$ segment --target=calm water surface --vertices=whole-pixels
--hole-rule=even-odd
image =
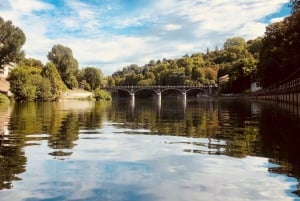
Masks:
[[[186,106],[181,100],[163,99],[161,106],[152,100],[138,100],[134,103],[123,100],[106,103],[83,102],[35,103],[25,103],[6,106],[0,104],[0,201],[24,200],[28,201],[41,200],[76,200],[151,201],[234,200],[299,200],[300,156],[300,127],[299,108],[288,105],[238,100],[188,100]]]

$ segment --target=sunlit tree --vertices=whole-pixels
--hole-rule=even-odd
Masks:
[[[78,63],[76,59],[73,56],[72,50],[68,47],[58,44],[59,45],[54,45],[51,50],[48,54],[47,56],[50,61],[55,65],[63,81],[68,88],[71,89],[78,86],[78,82],[76,78],[76,76],[78,69]]]
[[[26,39],[25,35],[21,29],[13,25],[11,21],[4,21],[4,19],[0,17],[0,67],[4,64],[6,64],[10,62],[17,62],[20,58],[24,57],[24,53],[21,49],[24,44],[26,40]]]

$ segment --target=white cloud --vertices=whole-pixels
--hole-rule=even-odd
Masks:
[[[68,28],[74,29],[80,26],[80,24],[78,20],[75,19],[77,18],[66,18],[62,20],[63,24]]]
[[[278,18],[273,18],[269,21],[272,23],[279,22],[283,20],[285,18],[283,17],[276,17]]]
[[[173,24],[168,24],[164,26],[164,29],[167,31],[172,31],[177,30],[181,28],[181,25]]]
[[[13,10],[16,11],[24,13],[22,14],[26,13],[27,14],[32,12],[33,11],[46,10],[53,9],[53,6],[50,4],[45,3],[38,0],[26,0],[26,2],[23,1],[25,0],[9,0],[9,1],[11,5]]]
[[[267,22],[265,18],[279,11],[284,4],[290,0],[250,0],[246,1],[242,0],[163,0],[147,2],[147,7],[137,7],[125,10],[120,3],[109,1],[93,5],[76,0],[64,1],[63,7],[56,7],[39,0],[9,0],[10,6],[2,6],[0,15],[6,19],[10,19],[25,32],[27,41],[24,47],[27,56],[38,58],[45,62],[47,53],[54,44],[60,43],[71,48],[81,67],[91,65],[100,67],[105,74],[109,74],[131,63],[143,64],[152,59],[172,58],[181,56],[187,53],[192,53],[206,50],[206,48],[214,49],[216,45],[220,47],[228,37],[241,36],[248,40],[263,35]],[[282,19],[280,16],[269,20],[273,22]],[[36,11],[44,11],[37,15]]]
[[[236,34],[234,35],[239,36],[249,39],[253,39],[258,36],[263,35],[264,31],[265,33],[266,24],[259,22],[253,22],[245,24],[236,32]]]

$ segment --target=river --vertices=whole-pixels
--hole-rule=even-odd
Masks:
[[[9,105],[0,105],[0,201],[73,200],[150,201],[170,201],[217,200],[223,201],[244,200],[298,200],[300,171],[300,113],[299,108],[289,105],[267,102],[253,101],[238,99],[213,99],[205,98],[196,100],[188,99],[186,103],[177,98],[164,98],[159,106],[154,100],[136,99],[134,104],[127,100],[118,100],[110,102],[69,101],[52,103],[17,103]]]

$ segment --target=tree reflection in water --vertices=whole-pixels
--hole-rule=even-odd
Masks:
[[[126,134],[182,136],[193,139],[200,139],[199,142],[192,142],[180,141],[171,143],[192,143],[192,148],[181,151],[204,154],[225,155],[237,158],[244,158],[248,156],[260,156],[270,158],[270,162],[280,164],[280,166],[268,168],[272,172],[300,177],[300,163],[298,159],[299,153],[300,138],[298,134],[300,129],[299,116],[291,113],[300,109],[289,106],[243,100],[197,99],[189,99],[187,104],[183,105],[182,100],[164,98],[159,106],[155,100],[136,99],[135,105],[125,99],[106,103],[84,102],[34,103],[16,103],[8,111],[6,107],[0,107],[0,130],[0,189],[13,187],[11,182],[19,179],[21,173],[25,172],[26,164],[26,158],[23,147],[38,145],[45,141],[50,150],[48,154],[54,158],[63,160],[71,158],[77,143],[84,138],[88,138],[95,133],[101,135],[100,129],[109,122],[113,126],[122,130]]]

